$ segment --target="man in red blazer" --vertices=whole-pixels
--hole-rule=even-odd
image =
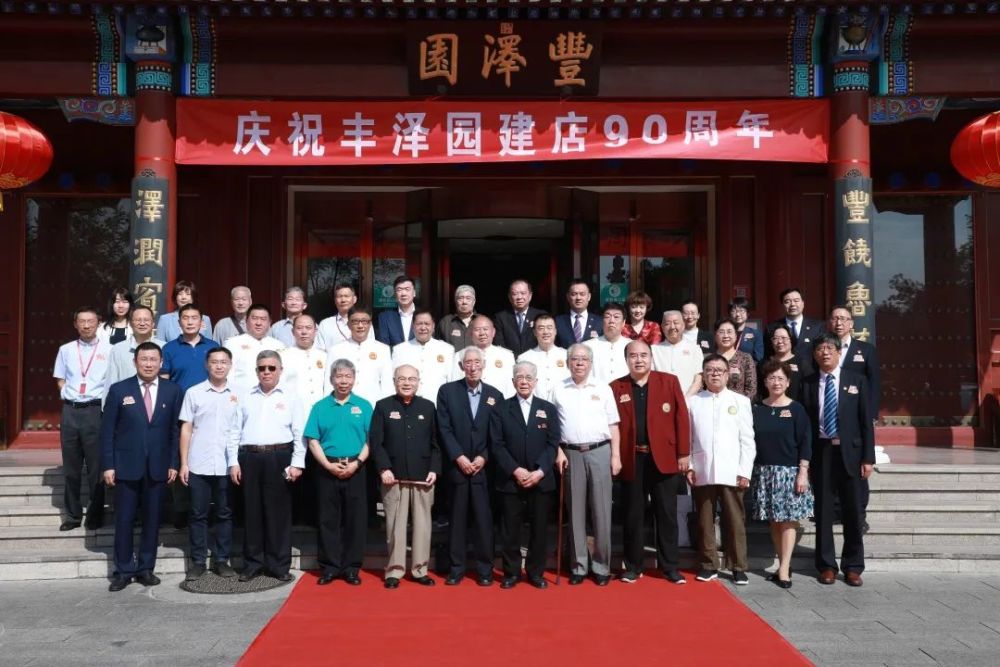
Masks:
[[[647,496],[651,496],[657,539],[657,562],[666,579],[675,584],[685,584],[685,579],[678,571],[679,558],[676,501],[677,493],[684,488],[684,474],[689,466],[690,444],[690,425],[684,392],[675,376],[668,373],[653,371],[650,346],[640,339],[627,344],[625,353],[630,375],[610,382],[620,417],[623,494],[625,499],[623,582],[634,583],[641,577],[644,551],[644,517]]]

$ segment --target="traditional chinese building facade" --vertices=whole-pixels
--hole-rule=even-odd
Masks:
[[[1000,389],[1000,309],[988,288],[998,280],[999,241],[989,222],[1000,215],[1000,197],[959,178],[947,158],[952,137],[971,120],[1000,106],[1000,82],[991,59],[1000,25],[1000,3],[724,0],[621,2],[396,1],[252,0],[44,3],[4,0],[0,5],[0,109],[24,116],[48,134],[57,155],[48,176],[26,190],[7,193],[1,217],[0,402],[8,443],[56,443],[58,404],[50,369],[57,345],[72,336],[70,313],[81,303],[102,305],[113,286],[128,285],[138,300],[163,313],[175,279],[193,280],[209,316],[226,316],[230,286],[247,283],[257,299],[277,307],[285,285],[303,285],[314,315],[331,313],[330,288],[341,279],[359,283],[363,300],[376,308],[392,306],[391,279],[404,272],[418,277],[421,302],[443,315],[456,285],[473,284],[483,313],[501,309],[509,280],[523,276],[535,285],[534,305],[560,312],[568,279],[583,275],[594,287],[594,306],[644,288],[658,311],[692,298],[700,304],[707,329],[733,296],[747,296],[760,323],[780,315],[779,291],[799,286],[810,317],[823,318],[831,305],[842,302],[854,312],[855,335],[878,344],[884,382],[879,442],[959,446],[988,445],[997,438],[995,396]]]

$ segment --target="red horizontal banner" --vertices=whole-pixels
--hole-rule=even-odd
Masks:
[[[176,157],[179,164],[244,165],[347,165],[539,161],[544,160],[650,158],[814,162],[827,162],[830,111],[826,100],[764,100],[689,102],[591,102],[425,101],[279,102],[243,100],[208,100],[178,99]]]

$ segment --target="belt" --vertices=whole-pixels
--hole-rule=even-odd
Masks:
[[[839,438],[834,438],[830,439],[826,438],[819,438],[820,442],[825,442],[832,446],[840,446],[841,442]]]
[[[576,444],[568,443],[562,443],[562,446],[573,451],[585,452],[596,449],[606,445],[610,444],[610,439],[597,442]]]
[[[75,409],[80,409],[98,406],[102,403],[100,399],[95,399],[88,401],[80,402],[76,402],[68,400],[63,400],[63,404],[67,406],[71,407]]]
[[[342,457],[335,457],[327,455],[326,457],[329,462],[334,463],[346,464],[348,463],[357,461],[360,465],[364,463],[356,456]]]
[[[241,445],[240,450],[252,453],[264,453],[286,451],[290,451],[293,447],[291,442],[285,443],[262,445]]]
[[[650,451],[650,446],[648,445],[636,445],[635,448],[635,452],[640,453],[649,453]]]

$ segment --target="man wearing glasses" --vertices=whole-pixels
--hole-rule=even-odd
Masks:
[[[727,561],[736,585],[747,585],[747,554],[743,494],[749,483],[756,451],[750,399],[727,388],[729,377],[729,363],[722,355],[711,353],[704,358],[702,367],[705,389],[687,398],[691,427],[691,464],[687,474],[699,520],[699,537],[700,567],[696,580],[705,582],[717,579],[720,564],[715,538],[715,508],[717,501],[722,507],[721,523],[723,528]]]
[[[281,359],[277,352],[265,350],[257,354],[256,367],[258,382],[245,396],[240,396],[229,430],[226,460],[230,462],[229,475],[233,484],[243,487],[245,528],[244,547],[244,568],[239,581],[248,581],[266,572],[281,581],[290,581],[295,577],[289,572],[291,561],[291,520],[292,496],[289,484],[298,480],[305,466],[305,451],[303,433],[306,416],[302,404],[293,391],[287,391],[279,385],[282,369]]]
[[[355,367],[356,376],[353,393],[373,404],[379,400],[394,393],[391,354],[390,346],[369,337],[372,324],[371,312],[363,308],[355,308],[351,313],[348,320],[351,331],[351,339],[334,345],[327,350],[327,368],[331,367],[338,359],[348,359]]]

